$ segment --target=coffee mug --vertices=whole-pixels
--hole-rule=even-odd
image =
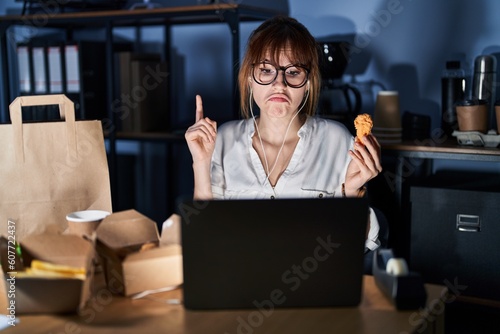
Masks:
[[[488,121],[488,105],[486,100],[481,100],[474,99],[470,100],[465,100],[457,102],[456,107],[457,119],[458,123],[459,131],[477,131],[483,133],[487,133]]]
[[[379,91],[377,95],[375,106],[374,117],[374,128],[379,128],[383,129],[387,128],[394,129],[401,129],[401,119],[399,101],[399,95],[397,91]]]
[[[68,233],[77,235],[82,236],[91,237],[103,219],[111,214],[107,211],[97,210],[83,210],[69,213],[66,217],[68,224]]]

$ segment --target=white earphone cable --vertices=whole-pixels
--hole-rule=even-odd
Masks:
[[[294,119],[298,115],[305,105],[307,101],[309,94],[309,88],[306,92],[306,95],[302,104],[300,107],[291,119],[287,127],[284,137],[283,141],[279,150],[272,168],[269,171],[269,166],[266,153],[264,147],[259,129],[255,116],[253,112],[252,94],[254,94],[250,88],[249,101],[250,112],[253,119],[259,140],[261,148],[263,152],[265,165],[266,165],[266,180],[271,187],[276,198],[276,195],[274,187],[271,183],[269,178],[276,166],[285,144],[288,132]]]

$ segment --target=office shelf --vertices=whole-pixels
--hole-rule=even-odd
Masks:
[[[9,39],[9,30],[16,26],[29,26],[39,29],[59,29],[65,33],[66,39],[71,40],[75,31],[98,28],[103,30],[106,53],[105,59],[107,84],[106,91],[106,105],[110,107],[105,113],[113,124],[117,124],[117,116],[112,109],[112,103],[115,99],[116,90],[114,86],[114,63],[113,48],[114,42],[113,29],[121,27],[138,27],[157,26],[164,27],[165,60],[170,71],[171,61],[170,56],[171,26],[206,23],[215,24],[225,24],[229,26],[232,40],[231,55],[233,64],[232,85],[234,92],[228,92],[233,98],[232,106],[234,118],[239,118],[239,109],[238,92],[236,87],[240,56],[240,22],[261,21],[281,13],[277,11],[236,4],[212,4],[205,5],[128,10],[110,10],[82,12],[48,13],[28,15],[9,15],[0,17],[0,46],[2,90],[0,100],[0,123],[9,123],[8,106],[17,94],[15,78],[13,67],[9,63],[9,56],[12,52],[13,44]],[[116,174],[116,139],[163,141],[168,145],[181,142],[179,134],[163,134],[155,133],[125,134],[116,132],[116,126],[111,126],[106,133],[109,141],[109,162],[112,194],[118,195]],[[173,85],[169,75],[169,91]]]

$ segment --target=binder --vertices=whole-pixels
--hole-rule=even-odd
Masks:
[[[75,111],[77,119],[105,119],[108,115],[109,108],[107,99],[106,56],[105,42],[79,41],[63,42],[56,39],[50,40],[36,38],[25,44],[18,44],[16,48],[18,63],[20,95],[49,94],[58,94],[63,93],[75,103]],[[41,120],[52,119],[52,106],[42,107],[23,107],[23,116],[24,120]],[[116,43],[113,47],[120,51],[131,49],[131,43]]]
[[[48,46],[47,49],[48,64],[49,80],[49,90],[51,94],[63,93],[62,63],[61,46]]]
[[[78,45],[74,44],[69,44],[64,46],[65,52],[65,60],[66,82],[66,93],[80,93],[80,60],[79,49]]]
[[[131,96],[135,104],[135,108],[133,108],[133,132],[167,131],[168,127],[167,121],[168,105],[166,95],[168,85],[166,78],[153,78],[152,73],[158,70],[165,73],[167,69],[166,63],[158,60],[135,60],[131,62],[131,71],[130,75],[132,85]]]
[[[162,127],[166,122],[160,122],[148,121],[148,113],[159,114],[155,111],[159,109],[164,113],[167,113],[165,102],[161,101],[167,96],[165,89],[166,81],[159,83],[155,89],[150,91],[145,88],[143,82],[144,76],[149,74],[145,71],[147,66],[154,68],[160,63],[160,55],[156,53],[138,53],[127,51],[117,53],[118,63],[118,85],[120,89],[119,96],[120,103],[116,106],[118,109],[118,115],[121,121],[121,131],[126,132],[133,132],[154,131],[156,127]],[[166,71],[165,66],[161,69]]]
[[[119,89],[117,94],[118,100],[117,112],[118,116],[121,121],[121,131],[126,132],[133,132],[133,114],[131,106],[129,106],[121,102],[125,97],[130,95],[131,86],[130,79],[130,64],[133,54],[132,52],[119,52],[116,57],[117,59],[117,75],[118,79],[116,85]]]
[[[39,41],[31,42],[24,44],[18,44],[16,47],[16,53],[18,64],[19,90],[19,95],[46,94],[47,92],[47,80],[48,76],[47,71],[47,66],[44,44]],[[52,108],[48,106],[31,106],[22,108],[22,116],[24,121],[38,121],[51,119],[53,113],[49,112]]]
[[[19,78],[19,89],[21,94],[31,94],[31,78],[30,71],[31,73],[30,53],[28,45],[18,45],[17,48],[18,72]]]
[[[84,109],[85,111],[85,102],[83,97],[81,84],[82,80],[81,75],[81,62],[83,59],[80,54],[81,48],[78,42],[70,42],[63,45],[62,50],[63,72],[62,76],[63,88],[63,92],[74,102],[76,115],[77,119],[85,119]]]
[[[115,107],[121,120],[121,131],[128,132],[168,131],[168,102],[166,98],[167,94],[168,80],[161,80],[157,80],[153,77],[152,73],[158,69],[162,72],[166,72],[167,68],[166,63],[160,60],[160,55],[156,54],[127,52],[119,52],[117,55],[118,70],[119,102]]]
[[[95,119],[102,120],[108,118],[107,88],[106,67],[106,54],[105,43],[93,41],[78,41],[78,49],[80,82],[79,86],[80,92],[80,99],[83,119]]]
[[[35,94],[47,94],[47,82],[46,73],[45,48],[42,46],[33,46],[31,50],[32,50],[33,67],[34,91]]]
[[[112,118],[113,115],[109,115],[108,90],[108,83],[106,61],[106,43],[99,41],[92,41],[86,40],[65,44],[64,48],[66,79],[67,85],[66,85],[68,97],[79,103],[74,107],[79,113],[81,119],[95,120],[93,119],[101,120]],[[113,45],[114,50],[130,49],[131,44],[118,42]]]

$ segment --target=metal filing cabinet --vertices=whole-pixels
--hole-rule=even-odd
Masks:
[[[426,282],[444,284],[446,280],[452,284],[457,284],[461,286],[460,292],[467,295],[490,299],[500,300],[500,189],[487,191],[466,189],[455,189],[424,186],[413,186],[410,190],[411,224],[410,251],[409,260],[411,269],[421,273]]]

